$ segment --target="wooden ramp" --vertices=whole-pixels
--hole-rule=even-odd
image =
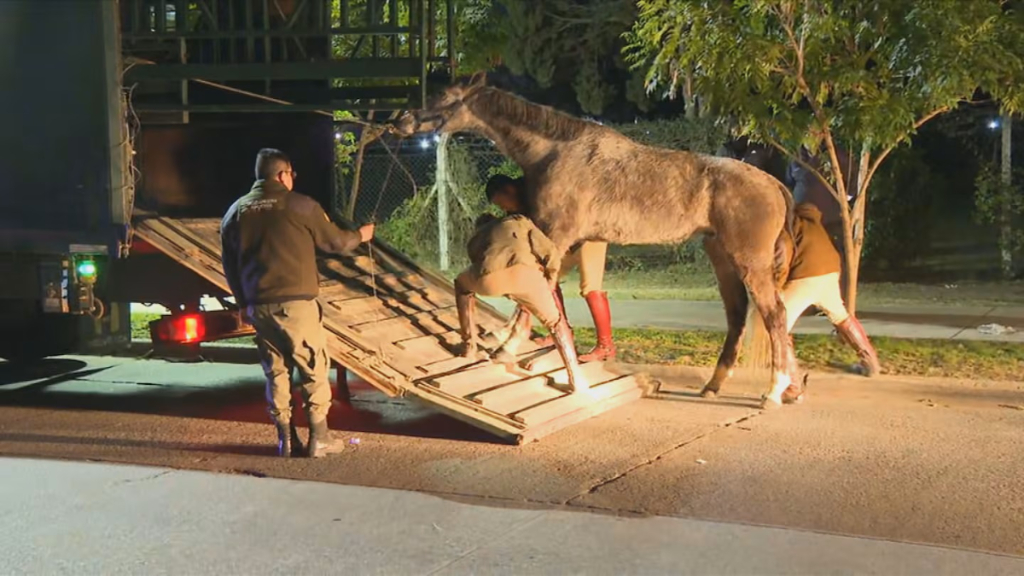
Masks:
[[[365,245],[352,257],[320,258],[321,296],[330,357],[389,396],[410,395],[454,417],[517,444],[531,441],[640,397],[643,393],[635,378],[606,372],[602,363],[588,363],[582,367],[593,389],[586,393],[568,395],[548,385],[552,377],[564,381],[564,367],[553,349],[539,349],[531,344],[523,349],[521,359],[540,358],[530,370],[511,373],[503,366],[460,358],[454,353],[459,337],[453,285],[447,280],[422,268],[382,242],[375,241],[372,248]],[[152,216],[138,216],[135,224],[137,236],[228,292],[220,261],[219,219],[174,219]],[[478,322],[482,329],[493,330],[505,325],[506,317],[487,304],[478,301]]]

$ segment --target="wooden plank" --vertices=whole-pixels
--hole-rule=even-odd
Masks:
[[[528,428],[541,425],[555,418],[563,416],[578,410],[587,409],[603,401],[633,389],[641,392],[633,376],[621,376],[614,380],[591,387],[588,391],[574,393],[527,409],[512,415],[513,419],[524,424]]]
[[[472,394],[476,394],[536,375],[521,370],[514,372],[507,371],[505,365],[486,363],[449,374],[424,380],[429,384],[448,394],[458,397],[465,397]]]
[[[422,367],[434,363],[451,359],[455,356],[454,351],[462,339],[456,330],[435,335],[429,335],[402,341],[396,342],[395,346],[407,352],[410,356],[418,359],[417,365]]]
[[[507,414],[514,414],[566,395],[567,394],[550,385],[553,380],[566,382],[566,370],[562,369],[547,373],[542,376],[517,382],[473,396],[470,399],[500,413]],[[603,363],[593,362],[581,366],[581,371],[585,379],[594,387],[622,377],[605,369]]]
[[[412,387],[409,392],[433,408],[470,425],[495,435],[509,443],[520,443],[523,429],[522,425],[498,414],[494,414],[484,408],[462,399],[448,395],[438,390],[427,387]]]
[[[599,402],[590,404],[582,409],[576,410],[557,417],[541,424],[535,425],[524,429],[517,439],[518,444],[522,444],[534,441],[572,425],[591,418],[639,399],[643,396],[643,391],[637,386],[627,388],[625,391]]]
[[[451,314],[450,309],[440,309],[432,311],[405,316],[401,316],[378,322],[369,322],[351,327],[365,339],[395,342],[425,335],[449,332],[458,328],[457,316]]]
[[[564,396],[566,393],[549,385],[551,379],[547,376],[537,376],[516,382],[472,396],[471,400],[495,412],[503,414],[511,414],[545,402]]]

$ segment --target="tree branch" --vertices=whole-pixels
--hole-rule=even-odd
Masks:
[[[873,177],[876,171],[889,154],[897,147],[894,145],[886,148],[878,155],[873,165],[869,170],[864,182],[858,182],[859,188],[866,189],[867,185]],[[921,117],[913,126],[912,131],[915,131],[932,119],[941,114],[948,111],[949,107],[944,106],[930,112]]]

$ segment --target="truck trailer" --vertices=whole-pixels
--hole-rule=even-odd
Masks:
[[[194,347],[217,340],[253,334],[235,309],[220,264],[219,221],[229,206],[252,185],[255,154],[267,146],[288,152],[299,175],[296,187],[334,213],[336,111],[401,110],[423,106],[431,73],[453,70],[454,0],[6,0],[0,3],[0,53],[2,126],[0,200],[0,358],[17,363],[70,353],[113,353],[130,344],[131,302],[161,304],[171,312],[149,326],[154,345]],[[588,394],[567,395],[546,384],[562,370],[555,353],[534,347],[522,353],[543,358],[529,370],[517,371],[456,356],[458,329],[452,284],[377,239],[350,258],[320,257],[321,301],[332,361],[390,396],[408,395],[513,443],[531,440],[639,397],[642,391],[633,376],[611,373],[599,362],[583,368],[594,388]],[[494,309],[480,302],[480,325],[487,330],[499,329],[507,320]],[[221,310],[202,310],[203,297],[219,299]],[[355,226],[333,214],[338,225]]]

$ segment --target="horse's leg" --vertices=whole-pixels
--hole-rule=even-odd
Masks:
[[[775,284],[771,266],[745,270],[743,276],[746,285],[767,329],[770,339],[773,376],[771,390],[763,397],[762,408],[777,408],[783,403],[783,392],[792,384],[786,361],[788,339],[785,307]]]
[[[719,241],[713,237],[704,236],[704,248],[710,259],[715,273],[720,294],[725,308],[728,330],[714,373],[700,394],[707,398],[716,396],[722,385],[731,375],[739,354],[748,308],[748,298],[746,289],[737,271]]]

